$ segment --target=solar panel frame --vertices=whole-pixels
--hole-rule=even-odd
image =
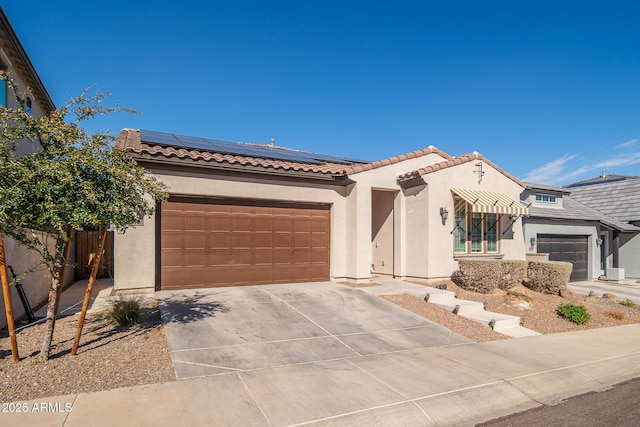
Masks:
[[[157,144],[157,145],[170,146],[175,147],[184,148],[184,145],[177,139],[176,139],[175,135],[161,132],[145,130],[140,129],[140,136],[141,142]]]

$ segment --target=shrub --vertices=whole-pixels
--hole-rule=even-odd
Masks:
[[[121,298],[113,302],[108,314],[108,318],[120,326],[130,326],[141,322],[142,316],[142,303],[141,298],[130,298],[121,297]]]
[[[566,289],[573,266],[572,264],[567,262],[547,261],[528,261],[527,275],[530,280],[525,283],[527,287],[536,292],[547,294],[558,295],[562,289]]]
[[[459,261],[459,270],[452,275],[452,279],[457,285],[466,290],[482,293],[491,293],[497,287],[500,277],[500,260],[477,260],[470,259]]]
[[[482,293],[490,293],[497,288],[505,290],[509,289],[516,285],[521,284],[526,275],[527,267],[527,261],[509,260],[481,259],[467,259],[459,261],[459,270],[452,275],[452,280],[460,287],[467,290]]]
[[[528,265],[527,261],[521,260],[502,260],[500,264],[500,280],[498,283],[498,287],[503,290],[507,290],[517,285],[522,284],[527,275],[527,269]]]
[[[568,320],[578,325],[586,324],[590,318],[590,316],[585,307],[572,304],[566,304],[558,306],[557,311],[558,314]]]
[[[624,301],[618,301],[618,303],[624,306],[631,307],[635,307],[636,305],[637,304],[633,301],[629,299],[625,299]]]

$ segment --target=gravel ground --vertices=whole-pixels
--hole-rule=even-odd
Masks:
[[[433,304],[426,303],[421,299],[411,295],[402,294],[382,296],[383,298],[438,324],[443,326],[459,334],[476,342],[483,342],[511,338],[495,331],[490,328],[477,322],[458,316],[447,310]]]
[[[84,324],[82,337],[76,357],[70,354],[77,328],[79,315],[60,318],[56,321],[51,357],[46,363],[41,361],[40,352],[45,330],[45,323],[28,327],[16,333],[21,362],[13,364],[10,344],[6,329],[0,332],[0,402],[11,402],[27,400],[45,397],[105,390],[131,386],[172,381],[176,378],[159,312],[154,302],[145,307],[143,323],[130,327],[119,327],[104,320],[98,314],[88,314]]]

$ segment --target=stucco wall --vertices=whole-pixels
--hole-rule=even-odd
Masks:
[[[40,265],[42,258],[37,252],[32,251],[21,245],[10,237],[6,236],[3,239],[7,264],[11,266],[17,275],[20,275],[35,267],[35,271],[29,273],[20,280],[30,305],[33,309],[47,301],[51,280],[47,267]],[[15,320],[26,314],[15,286],[11,286],[11,293],[13,313]],[[6,316],[3,298],[0,298],[0,328],[6,327]],[[67,268],[63,284],[66,285],[72,283],[74,278],[74,268]],[[71,265],[74,261],[73,241],[72,243],[70,258]],[[8,273],[9,280],[14,279],[9,270]],[[53,243],[49,248],[53,251]]]
[[[600,266],[600,250],[595,243],[599,236],[599,227],[593,223],[581,222],[577,222],[573,224],[560,223],[541,219],[528,219],[525,226],[524,240],[526,243],[528,252],[537,252],[537,245],[531,246],[530,241],[532,236],[536,236],[540,234],[569,235],[577,235],[588,236],[588,277],[592,279],[597,279],[602,273]]]
[[[428,202],[423,214],[429,228],[428,244],[429,260],[427,276],[431,278],[447,277],[458,268],[458,263],[453,259],[454,249],[454,241],[452,233],[455,224],[452,188],[504,193],[514,200],[518,201],[523,187],[486,163],[482,163],[484,175],[480,181],[477,172],[479,168],[475,164],[481,161],[473,161],[467,163],[435,172],[424,176],[429,193]],[[518,219],[506,233],[510,223],[507,215],[503,215],[500,222],[499,241],[499,253],[503,255],[503,259],[525,260],[525,248],[522,236],[522,219]],[[449,213],[449,219],[443,225],[440,213],[440,207],[446,207]],[[421,243],[417,242],[413,246]]]
[[[636,279],[640,278],[640,235],[635,235],[624,233],[620,235],[619,261],[619,265],[625,269],[625,277]]]
[[[346,201],[344,195],[347,190],[343,187],[318,184],[294,183],[284,181],[222,176],[214,176],[203,173],[189,173],[167,170],[152,169],[149,171],[169,187],[169,193],[173,195],[206,197],[208,196],[331,204],[331,244],[330,275],[335,280],[343,280],[348,277],[347,262],[349,251],[347,245]],[[118,292],[137,291],[149,292],[155,289],[156,275],[155,266],[156,246],[156,224],[155,217],[144,219],[144,224],[128,230],[123,234],[116,234],[114,240],[114,287]]]

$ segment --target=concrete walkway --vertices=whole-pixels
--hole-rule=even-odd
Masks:
[[[76,282],[63,291],[60,298],[59,317],[67,316],[75,314],[81,311],[86,291],[88,280],[84,279]],[[92,295],[88,311],[99,310],[105,307],[111,294],[113,287],[113,279],[106,278],[96,280],[92,289]],[[36,311],[33,315],[37,318],[42,318],[46,317],[47,308],[46,305]]]
[[[113,426],[117,425],[160,426],[188,425],[197,426],[221,425],[294,426],[305,425],[324,426],[387,425],[410,426],[450,425],[465,426],[546,404],[555,404],[566,398],[591,391],[602,391],[617,383],[640,376],[640,324],[481,343],[472,343],[404,350],[375,354],[354,354],[334,360],[322,360],[223,373],[159,384],[49,398],[3,406],[13,411],[0,412],[0,425],[23,426]],[[18,414],[15,408],[27,410]]]
[[[555,404],[568,397],[592,391],[602,391],[617,383],[640,376],[640,324],[619,327],[443,347],[437,347],[297,365],[181,380],[168,383],[57,397],[21,403],[28,413],[0,413],[0,425],[23,426],[113,426],[117,425],[160,426],[188,425],[193,426],[227,426],[248,425],[265,426],[332,425],[465,426],[546,404]]]

